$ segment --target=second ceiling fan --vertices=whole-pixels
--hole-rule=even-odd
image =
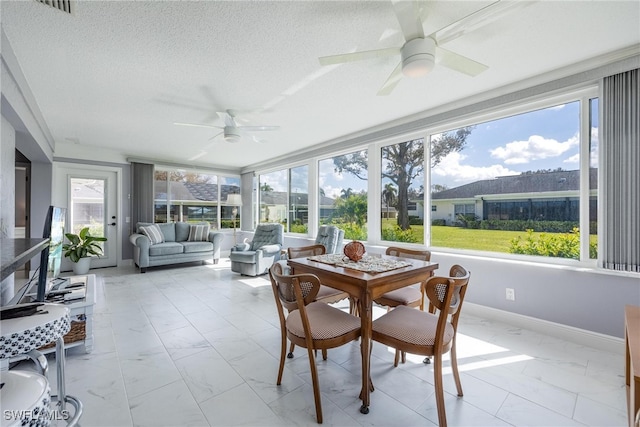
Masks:
[[[496,1],[436,31],[425,37],[421,16],[429,13],[429,2],[397,0],[391,0],[392,4],[400,26],[405,42],[403,46],[386,48],[320,57],[320,64],[325,66],[400,54],[400,61],[380,89],[377,94],[382,96],[390,94],[403,77],[418,77],[429,73],[437,64],[471,76],[476,76],[488,69],[486,65],[464,56],[443,48],[441,45],[490,22],[517,8],[525,6],[533,2],[517,1]]]
[[[239,125],[236,120],[237,115],[235,110],[228,109],[223,112],[217,112],[217,114],[223,122],[225,126],[219,126],[203,124],[191,123],[174,122],[175,125],[196,127],[200,127],[221,129],[222,131],[210,138],[210,141],[222,135],[225,142],[236,143],[241,141],[245,137],[247,132],[264,131],[271,131],[278,130],[280,126],[268,126],[264,125],[256,126]],[[253,137],[253,141],[261,142],[258,138]]]

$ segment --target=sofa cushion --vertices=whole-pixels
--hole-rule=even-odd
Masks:
[[[184,242],[188,240],[189,235],[190,225],[189,223],[181,222],[176,222],[175,225],[175,241],[178,242]]]
[[[157,224],[160,228],[160,229],[164,236],[164,241],[167,242],[175,242],[176,238],[175,223],[157,223]]]
[[[180,243],[172,242],[159,243],[161,244],[152,245],[149,249],[149,256],[169,255],[173,255],[180,254],[184,253],[184,246]]]
[[[187,240],[190,242],[196,242],[207,241],[209,233],[210,228],[210,224],[191,224],[190,227],[189,235]]]
[[[140,227],[140,231],[150,239],[151,245],[155,245],[160,244],[164,242],[164,236],[160,229],[160,227],[156,224],[149,225]]]
[[[213,243],[207,241],[201,242],[203,241],[188,241],[180,243],[184,246],[184,253],[191,253],[200,252],[213,251]]]

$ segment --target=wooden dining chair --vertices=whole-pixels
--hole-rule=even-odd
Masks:
[[[350,313],[354,315],[354,304],[348,293],[324,285],[320,285],[320,288],[316,297],[315,301],[331,304],[336,303],[348,298],[350,302]],[[288,259],[300,258],[304,258],[318,255],[322,255],[326,253],[326,247],[321,244],[315,244],[313,245],[298,247],[290,247],[287,249],[288,253]],[[292,359],[295,345],[292,341],[290,349],[287,357]],[[325,348],[322,353],[324,361],[327,359],[327,353]],[[296,274],[292,269],[290,274]]]
[[[421,283],[419,289],[409,286],[385,293],[374,301],[378,304],[387,307],[387,311],[398,306],[417,307],[424,311],[424,296],[423,287],[426,281]],[[415,259],[425,261],[430,261],[431,256],[431,252],[427,250],[415,250],[397,247],[389,247],[386,251],[386,255]],[[397,367],[401,353],[402,359],[402,363],[406,363],[406,355],[404,352],[396,351],[393,365]]]
[[[458,265],[454,265],[450,271],[451,276],[447,277],[439,276],[431,277],[426,283],[424,288],[430,304],[436,310],[437,314],[400,306],[390,311],[374,321],[372,325],[372,339],[383,344],[405,352],[427,356],[432,356],[434,360],[434,383],[439,425],[446,427],[446,419],[442,372],[442,356],[450,351],[451,368],[459,397],[464,395],[462,389],[457,366],[456,343],[457,327],[462,305],[469,280],[470,273]]]
[[[307,348],[311,371],[317,420],[321,425],[322,417],[321,398],[314,353],[318,349],[325,350],[337,347],[358,339],[361,334],[361,322],[359,318],[329,305],[316,300],[321,284],[317,276],[310,274],[291,275],[283,274],[281,264],[274,264],[269,271],[271,281],[281,326],[281,355],[277,381],[277,385],[281,384],[284,368],[287,338],[292,343],[301,347]]]
[[[348,298],[350,299],[350,313],[354,314],[353,304],[348,293],[325,285],[321,285],[317,296],[316,301],[324,302],[330,304],[338,302]],[[326,253],[326,247],[321,244],[300,247],[292,247],[288,248],[288,259],[311,257],[310,256],[322,255]],[[291,274],[296,274],[293,270]]]

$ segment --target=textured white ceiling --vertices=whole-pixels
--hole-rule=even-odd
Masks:
[[[402,80],[390,96],[380,97],[375,94],[398,62],[396,57],[369,60],[321,68],[317,57],[404,44],[391,3],[386,1],[253,1],[77,1],[74,15],[65,14],[33,1],[4,1],[0,1],[2,25],[57,146],[94,151],[105,149],[127,156],[235,168],[258,163],[296,150],[332,141],[353,133],[536,76],[640,43],[640,1],[536,1],[469,30],[446,44],[446,48],[488,65],[490,70],[474,78],[437,66],[426,78]],[[177,122],[222,125],[215,112],[236,108],[243,125],[281,125],[279,131],[251,133],[268,142],[260,144],[248,139],[234,145],[209,139],[219,130],[173,125]],[[426,35],[494,2],[485,1],[422,2]]]

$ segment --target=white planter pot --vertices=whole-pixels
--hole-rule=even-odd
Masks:
[[[74,263],[73,264],[73,271],[75,275],[83,275],[88,273],[90,269],[91,258],[90,257],[86,257],[84,258],[80,258],[78,262]]]

